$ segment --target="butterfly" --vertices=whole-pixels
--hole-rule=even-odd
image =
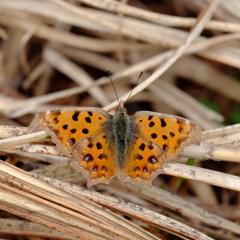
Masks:
[[[34,120],[33,127],[33,131],[45,130],[50,135],[58,150],[65,154],[74,154],[74,159],[72,166],[78,171],[84,173],[87,177],[87,186],[89,187],[95,184],[102,183],[110,183],[113,177],[117,176],[123,185],[124,182],[141,183],[151,186],[154,178],[165,171],[162,169],[170,162],[177,158],[178,154],[181,153],[184,147],[190,144],[195,144],[199,145],[201,141],[201,128],[195,123],[187,119],[171,115],[147,111],[140,111],[129,117],[122,103],[114,116],[102,109],[98,108],[70,108],[53,110],[37,113]]]

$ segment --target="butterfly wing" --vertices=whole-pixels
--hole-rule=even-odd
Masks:
[[[117,175],[117,167],[113,152],[116,145],[114,139],[111,139],[111,122],[112,116],[102,109],[94,108],[74,108],[72,109],[47,111],[36,114],[33,124],[33,131],[45,130],[51,137],[53,142],[55,142],[58,150],[66,154],[74,154],[75,160],[72,165],[79,171],[83,171],[88,177],[88,186],[101,182],[109,183],[114,176]],[[111,147],[110,144],[110,139],[111,141]]]
[[[87,182],[88,187],[98,183],[106,183],[106,184],[110,183],[113,177],[118,175],[117,161],[115,151],[116,145],[106,133],[102,133],[94,137],[89,137],[85,138],[79,142],[76,146],[73,151],[75,157],[75,161],[71,165],[76,168],[76,170],[84,173],[88,178],[88,184]]]
[[[163,165],[176,159],[179,153],[181,153],[184,147],[190,144],[195,144],[199,145],[201,141],[201,129],[198,125],[191,121],[186,119],[170,115],[145,111],[138,112],[131,117],[139,138],[135,141],[134,146],[129,146],[128,154],[129,160],[122,170],[122,180],[125,181],[141,182],[150,186],[152,181],[159,173],[163,172]]]
[[[163,165],[166,160],[166,157],[163,152],[161,148],[155,143],[147,140],[141,137],[139,137],[135,142],[133,146],[128,149],[127,160],[121,172],[121,178],[122,182],[142,183],[151,186],[152,180],[158,175],[163,172]]]
[[[201,141],[201,128],[195,123],[187,119],[166,114],[157,113],[153,112],[144,111],[142,112],[138,112],[134,115],[133,115],[132,119],[138,126],[140,134],[143,138],[153,142],[157,143],[163,151],[167,158],[168,162],[176,159],[178,154],[182,151],[184,146],[191,144],[195,144],[199,145]]]

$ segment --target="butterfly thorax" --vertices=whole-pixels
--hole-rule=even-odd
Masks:
[[[115,115],[113,119],[114,120],[115,128],[115,134],[118,152],[117,151],[118,164],[120,168],[122,168],[124,164],[126,157],[127,147],[129,127],[130,125],[130,119],[125,110],[126,109],[120,108]]]
[[[117,113],[115,114],[114,119],[116,131],[117,140],[124,141],[122,140],[126,140],[127,134],[127,128],[130,120],[129,119],[128,115],[127,115],[125,110],[123,109],[119,109]]]

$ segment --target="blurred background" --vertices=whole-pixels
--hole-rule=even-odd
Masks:
[[[93,106],[102,107],[117,99],[109,81],[103,86],[78,93],[72,93],[65,90],[90,84],[102,77],[107,77],[106,68],[113,74],[126,70],[117,79],[115,83],[118,95],[122,96],[134,87],[134,83],[142,70],[146,72],[141,78],[143,82],[165,59],[159,60],[166,52],[179,46],[183,43],[196,16],[210,2],[205,0],[197,1],[184,0],[180,1],[128,1],[129,10],[124,14],[115,6],[108,7],[107,2],[93,4],[89,1],[69,1],[62,5],[53,1],[5,1],[0,1],[1,13],[0,19],[1,55],[0,87],[1,91],[0,100],[1,124],[17,124],[28,126],[35,112],[60,105],[75,106]],[[173,66],[155,83],[155,90],[159,88],[159,93],[150,88],[140,94],[127,104],[130,113],[144,109],[185,116],[197,122],[205,129],[211,129],[221,126],[240,122],[239,66],[239,55],[238,36],[229,37],[225,40],[215,41],[213,37],[222,37],[239,29],[238,23],[239,17],[233,10],[239,8],[238,1],[231,0],[227,6],[224,1],[214,15],[214,20],[233,23],[229,26],[220,26],[215,23],[207,25],[201,36],[197,39],[198,43],[211,38],[213,42],[199,49],[196,45],[195,53],[182,58]],[[15,106],[15,101],[31,98],[31,104],[34,97],[59,91],[63,93],[44,100],[41,97],[38,104],[38,98],[31,109],[24,109],[30,100],[26,104]],[[72,10],[71,7],[80,6],[79,11]],[[142,10],[147,10],[147,14]]]
[[[208,6],[211,0],[141,0],[104,1],[72,0],[65,1],[49,0],[0,0],[0,125],[17,126],[29,126],[36,112],[56,108],[72,106],[85,107],[104,107],[117,99],[109,79],[106,69],[110,70],[119,98],[133,88],[140,73],[144,69],[140,82],[144,81],[163,63],[172,52],[184,42],[199,13]],[[196,121],[205,131],[238,123],[240,123],[240,14],[240,0],[223,0],[205,29],[190,48],[190,52],[181,58],[156,81],[152,85],[129,101],[126,106],[130,115],[142,110],[148,110],[181,116]],[[239,206],[240,196],[237,192],[185,180],[176,192],[186,199],[234,221],[239,221],[240,213],[236,210]],[[237,163],[207,161],[194,163],[197,166],[240,176],[240,169]],[[170,191],[174,189],[179,178],[161,175],[153,183]],[[13,164],[26,170],[32,170],[48,163],[41,162],[32,164],[28,161],[15,160]],[[1,159],[8,160],[8,155],[0,151]],[[93,83],[98,83],[98,86],[90,87]]]

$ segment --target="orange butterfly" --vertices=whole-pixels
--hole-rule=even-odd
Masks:
[[[85,173],[88,179],[88,187],[98,183],[110,183],[113,177],[117,176],[121,182],[131,181],[133,183],[139,182],[151,186],[153,180],[158,174],[163,173],[163,165],[177,158],[177,155],[182,152],[184,146],[191,144],[195,144],[199,145],[201,140],[201,128],[195,123],[189,120],[176,116],[147,111],[141,111],[136,113],[132,116],[128,116],[122,102],[117,112],[113,117],[103,109],[95,108],[70,108],[43,112],[36,114],[35,120],[33,126],[34,131],[45,130],[56,144],[58,150],[66,154],[73,153],[75,161],[71,164],[78,171]]]

